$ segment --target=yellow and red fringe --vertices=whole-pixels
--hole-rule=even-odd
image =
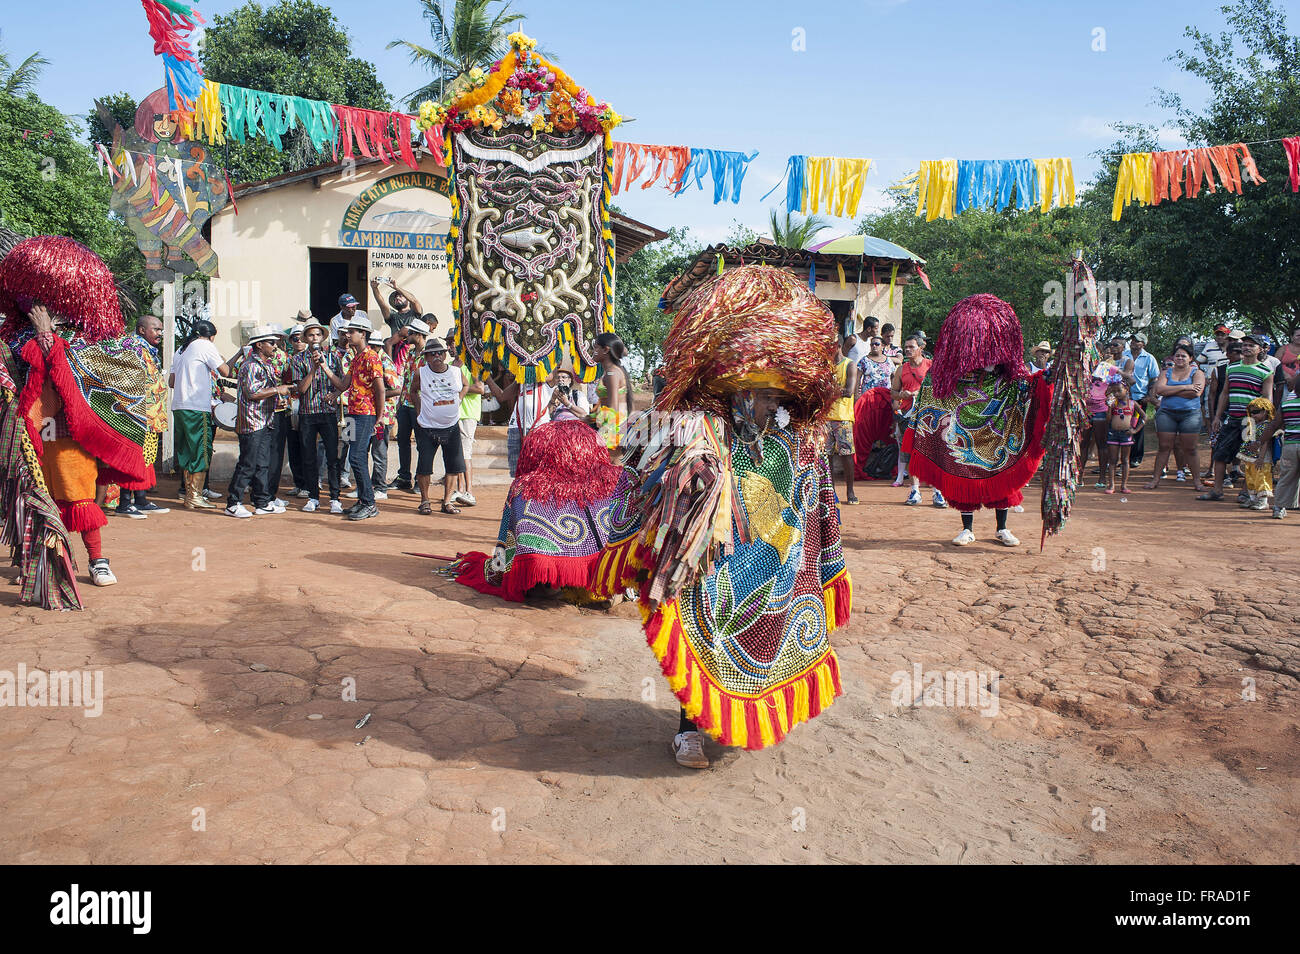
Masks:
[[[830,646],[818,661],[800,674],[757,695],[731,693],[714,682],[693,652],[682,628],[677,600],[662,603],[653,614],[643,603],[642,608],[647,642],[659,661],[663,672],[689,719],[700,729],[722,744],[757,750],[779,743],[794,727],[815,717],[831,705],[842,692],[838,661]]]

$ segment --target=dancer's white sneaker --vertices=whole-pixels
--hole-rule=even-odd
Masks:
[[[710,764],[709,760],[703,751],[702,736],[698,731],[689,731],[676,734],[673,739],[671,745],[676,762],[681,766],[696,769],[708,768]]]
[[[961,546],[966,546],[974,542],[976,538],[971,530],[963,529],[952,541],[954,545]]]
[[[1006,546],[1011,547],[1020,546],[1020,541],[1009,530],[1005,528],[996,532],[996,540]]]

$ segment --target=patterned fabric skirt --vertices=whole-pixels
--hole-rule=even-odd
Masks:
[[[456,579],[463,585],[513,601],[522,601],[529,590],[538,586],[589,588],[592,574],[609,535],[612,516],[621,499],[616,494],[624,471],[609,462],[608,454],[593,429],[581,421],[559,421],[538,426],[525,437],[515,477],[505,503],[494,555],[471,552],[458,558]]]
[[[603,406],[596,409],[595,418],[600,436],[606,448],[610,450],[617,449],[620,445],[621,431],[626,415],[621,411]]]
[[[1043,437],[1050,407],[1051,386],[1041,372],[1022,380],[1008,380],[988,371],[961,380],[954,394],[942,399],[935,398],[928,376],[917,398],[913,416],[902,441],[901,455],[911,454],[907,472],[941,491],[956,509],[967,512],[984,507],[1013,507],[1023,500],[1022,488],[1032,479],[1044,455]]]
[[[733,535],[734,549],[672,598],[652,609],[643,586],[641,604],[646,638],[682,707],[698,727],[722,743],[754,750],[780,742],[793,727],[816,716],[842,692],[837,658],[829,643],[829,633],[849,620],[852,585],[843,560],[835,492],[827,457],[786,430],[765,438],[762,464],[755,465],[738,442],[731,449],[736,511],[743,515],[747,535],[737,522]],[[613,510],[613,538],[596,571],[597,596],[635,580],[651,551],[640,542],[643,501],[659,492],[659,474],[649,474],[644,485],[628,482],[629,503]]]

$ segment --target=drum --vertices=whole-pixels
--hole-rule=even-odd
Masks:
[[[238,411],[236,402],[223,402],[215,407],[212,413],[218,428],[228,431],[235,431]]]

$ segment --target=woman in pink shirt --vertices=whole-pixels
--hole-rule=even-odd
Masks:
[[[1099,363],[1092,373],[1086,400],[1086,405],[1092,429],[1092,439],[1085,442],[1079,470],[1080,478],[1086,469],[1090,453],[1094,445],[1097,451],[1099,478],[1096,489],[1105,489],[1108,457],[1107,438],[1107,409],[1106,392],[1112,371],[1118,379],[1119,371],[1112,365]]]

